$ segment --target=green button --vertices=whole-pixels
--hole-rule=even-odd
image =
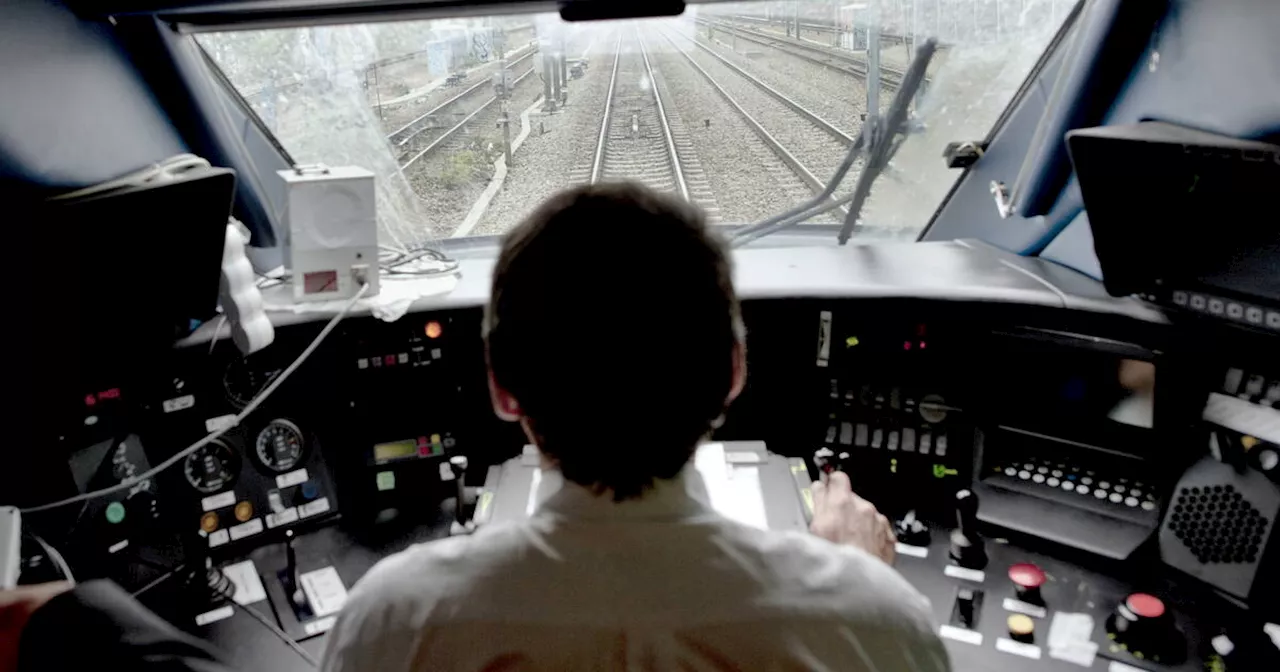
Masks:
[[[393,490],[395,487],[395,473],[391,471],[385,471],[376,473],[376,483],[378,491],[382,491]]]
[[[121,502],[112,502],[107,507],[105,511],[105,516],[108,522],[114,524],[118,524],[124,520],[126,513],[126,508]]]

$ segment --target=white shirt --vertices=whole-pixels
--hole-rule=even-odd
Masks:
[[[942,672],[950,669],[947,656],[930,623],[929,603],[893,569],[861,550],[835,545],[807,533],[764,531],[729,521],[688,495],[682,476],[660,484],[639,500],[616,503],[569,482],[524,522],[491,525],[472,535],[422,544],[380,561],[355,587],[329,638],[322,668],[328,672],[424,672],[428,670],[729,670],[742,669]]]

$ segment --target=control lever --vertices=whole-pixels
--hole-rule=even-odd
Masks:
[[[304,591],[301,586],[299,578],[295,546],[296,541],[293,530],[286,530],[286,558],[287,564],[285,577],[287,582],[286,589],[290,589],[290,599],[295,606],[300,608],[307,606],[307,599]]]
[[[824,474],[828,474],[836,470],[835,453],[826,447],[816,450],[813,456],[813,461],[816,467]]]
[[[985,549],[985,543],[978,531],[977,513],[979,501],[977,495],[968,489],[958,491],[955,498],[958,527],[950,535],[951,545],[949,555],[959,566],[970,569],[981,570],[987,565],[988,559]]]
[[[456,487],[456,501],[454,509],[454,521],[451,525],[450,535],[470,534],[477,527],[469,514],[470,508],[468,500],[465,478],[469,463],[468,458],[463,455],[455,455],[449,459],[450,468],[454,476]]]

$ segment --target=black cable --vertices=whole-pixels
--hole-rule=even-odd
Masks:
[[[137,598],[181,572],[185,569],[185,565],[180,563],[177,567],[170,569],[160,576],[154,579],[135,591],[131,593],[132,597]],[[146,564],[153,564],[147,561],[142,561]]]

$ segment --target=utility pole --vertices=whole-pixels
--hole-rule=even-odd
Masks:
[[[877,5],[873,3],[869,8],[868,22],[867,65],[866,85],[867,89],[867,114],[864,125],[869,125],[873,130],[878,128],[878,121],[880,109],[879,103],[881,86],[880,74],[881,70],[881,39],[880,16]],[[872,135],[872,142],[879,141],[878,137]]]
[[[545,106],[548,112],[554,112],[556,108],[556,99],[553,95],[552,89],[555,77],[553,73],[553,61],[548,49],[549,42],[540,45],[540,57],[542,61],[543,69],[544,96]]]
[[[509,102],[511,93],[504,85],[503,95],[500,104],[501,114],[501,118],[500,122],[503,127],[504,141],[504,152],[506,164],[509,170],[512,166]],[[507,60],[503,54],[500,58],[500,71],[506,73],[508,66]]]

